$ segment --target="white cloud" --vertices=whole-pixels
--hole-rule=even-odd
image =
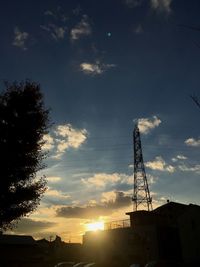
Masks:
[[[186,156],[182,155],[177,155],[177,159],[184,160],[188,159],[187,158]]]
[[[59,26],[61,27],[54,25],[56,24],[48,24],[48,26],[43,25],[39,26],[44,30],[50,33],[51,37],[55,40],[57,41],[63,39],[64,39],[67,29],[67,27],[61,26],[63,27]]]
[[[57,146],[56,150],[56,154],[52,157],[59,159],[64,153],[68,148],[72,148],[77,149],[86,141],[88,133],[86,129],[77,129],[73,128],[71,124],[65,124],[57,126],[54,132],[56,136],[55,141]]]
[[[171,12],[171,8],[170,6],[172,2],[172,0],[151,0],[151,5],[152,9],[153,9],[159,12],[164,12],[168,14]]]
[[[81,179],[82,183],[89,187],[93,187],[95,186],[99,188],[103,188],[107,186],[107,185],[112,186],[117,184],[118,185],[123,184],[132,185],[133,183],[133,175],[127,175],[123,173],[114,173],[110,174],[106,173],[96,173],[91,177],[87,178],[83,178]]]
[[[45,150],[52,150],[54,147],[54,141],[53,137],[49,134],[47,134],[43,136],[43,140],[41,140],[45,143],[42,145],[42,149]]]
[[[82,179],[82,182],[87,185],[90,186],[105,187],[107,183],[113,184],[119,182],[121,179],[120,174],[116,173],[110,174],[102,173],[98,173],[100,174],[95,174],[94,176],[87,179]]]
[[[87,135],[88,133],[86,129],[82,129],[80,130],[73,128],[71,124],[66,124],[62,125],[59,125],[55,131],[56,135],[59,136],[66,138],[67,138],[67,141],[68,147],[78,148],[83,143],[84,143],[87,138]]]
[[[148,134],[150,130],[151,130],[159,126],[161,122],[161,120],[156,116],[151,117],[153,118],[142,118],[138,119],[138,126],[141,133]]]
[[[28,41],[29,35],[27,32],[24,32],[20,31],[18,27],[15,27],[14,32],[14,38],[13,45],[18,47],[24,50],[27,50],[26,43],[27,39]]]
[[[71,196],[60,191],[49,188],[48,188],[45,193],[44,196],[47,196],[59,199],[69,199],[70,197]]]
[[[48,182],[54,184],[52,183],[57,183],[61,181],[62,180],[61,177],[53,176],[51,177],[47,177],[47,180]]]
[[[69,148],[69,145],[67,140],[61,140],[57,139],[57,144],[58,142],[57,149],[57,154],[58,152],[57,156],[54,157],[60,157],[65,151],[66,150]]]
[[[177,162],[179,160],[185,160],[188,158],[186,156],[182,155],[177,155],[176,157],[172,158],[172,159],[173,162]]]
[[[80,64],[80,69],[83,73],[91,75],[99,75],[106,71],[107,70],[111,68],[116,67],[116,65],[114,64],[106,64],[99,62],[101,61],[97,61],[94,63],[84,62]]]
[[[47,134],[43,136],[42,143],[45,142],[42,146],[42,150],[51,152],[51,157],[56,159],[60,159],[62,155],[66,152],[66,150],[70,148],[77,149],[86,141],[88,134],[87,130],[85,129],[78,129],[74,128],[71,124],[63,124],[55,126],[54,130],[52,130],[50,134]]]
[[[116,197],[116,195],[115,191],[109,191],[107,192],[103,192],[101,195],[101,202],[105,203],[104,202],[114,201]]]
[[[200,145],[200,139],[196,140],[194,138],[190,138],[186,140],[185,139],[185,144],[189,146],[195,147],[199,147]]]
[[[172,165],[167,165],[167,164],[161,156],[157,156],[154,161],[150,161],[145,163],[145,166],[153,170],[166,171],[172,173],[176,170],[175,169]]]
[[[73,28],[72,27],[70,34],[72,42],[73,41],[80,39],[81,37],[90,35],[92,32],[92,30],[90,25],[88,21],[88,17],[87,15],[83,15],[83,16],[80,22]]]

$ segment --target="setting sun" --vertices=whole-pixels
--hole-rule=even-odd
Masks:
[[[104,230],[104,222],[102,221],[97,221],[99,222],[94,222],[86,224],[86,227],[87,231],[93,231]]]

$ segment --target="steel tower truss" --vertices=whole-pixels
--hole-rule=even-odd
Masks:
[[[134,153],[134,185],[133,196],[132,201],[133,199],[133,207],[134,211],[137,211],[139,206],[143,206],[144,207],[140,209],[146,209],[149,211],[153,210],[152,209],[152,198],[151,198],[148,184],[146,175],[145,170],[143,159],[142,149],[140,136],[140,132],[137,124],[136,123],[133,133]]]

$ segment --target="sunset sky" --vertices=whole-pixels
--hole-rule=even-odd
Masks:
[[[84,232],[86,224],[98,219],[108,221],[128,218],[124,213],[132,210],[131,198],[133,189],[133,153],[132,132],[137,119],[141,133],[145,165],[154,207],[163,204],[166,200],[200,204],[199,190],[200,186],[200,109],[192,100],[190,95],[195,95],[200,98],[200,0],[187,1],[169,0],[58,0],[28,1],[23,0],[13,1],[1,1],[0,17],[1,23],[0,32],[1,36],[0,51],[0,75],[2,91],[4,80],[15,81],[30,79],[40,83],[45,99],[45,105],[51,109],[51,118],[54,123],[48,135],[44,137],[46,143],[43,149],[49,151],[49,156],[46,162],[47,167],[37,176],[45,174],[48,180],[48,188],[37,210],[30,217],[23,219],[14,232],[18,234],[29,234],[37,238],[59,235],[64,241],[80,242]]]

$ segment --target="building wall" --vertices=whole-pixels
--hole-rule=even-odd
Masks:
[[[191,205],[187,212],[183,214],[179,217],[178,222],[179,226],[181,243],[183,259],[185,263],[198,262],[200,263],[200,207],[195,205]]]
[[[131,227],[127,228],[115,229],[97,232],[98,233],[89,232],[85,234],[83,241],[83,245],[86,255],[92,255],[94,262],[102,259],[106,262],[111,262],[112,266],[116,266],[112,263],[117,262],[119,267],[122,263],[124,267],[130,265],[130,263],[139,263],[143,264],[155,260],[161,260],[177,262],[182,262],[189,267],[191,262],[200,263],[200,206],[194,205],[185,205],[183,204],[170,202],[162,206],[151,212],[141,211],[127,213],[130,217]]]

